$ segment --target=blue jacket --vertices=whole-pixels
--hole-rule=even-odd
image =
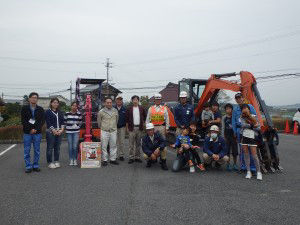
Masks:
[[[204,144],[203,152],[206,153],[210,156],[211,156],[214,154],[220,155],[218,156],[221,158],[222,158],[226,155],[228,151],[227,146],[223,137],[222,136],[218,136],[218,139],[215,141],[211,140],[211,138],[206,136]]]
[[[239,127],[240,122],[241,112],[242,114],[241,109],[239,105],[237,106],[235,106],[232,114],[232,126],[234,134],[236,135],[239,140],[240,138],[240,125]],[[250,108],[250,113],[256,115],[256,112],[254,108],[251,104],[248,104]]]
[[[45,118],[47,126],[47,129],[50,130],[64,127],[64,116],[62,112],[61,111],[57,111],[58,119],[58,125],[57,122],[57,117],[54,112],[50,109],[47,109],[45,113]]]
[[[181,144],[187,144],[191,147],[192,147],[191,140],[190,142],[190,138],[191,137],[187,136],[178,135],[176,139],[175,146],[175,148],[181,147]]]
[[[174,112],[174,116],[175,122],[177,126],[177,127],[181,127],[182,125],[187,127],[191,124],[189,123],[195,119],[194,114],[194,108],[192,105],[188,104],[182,105],[183,104],[179,104],[175,107]]]
[[[122,105],[119,111],[116,105],[115,107],[118,111],[119,117],[117,125],[117,128],[121,128],[126,126],[126,108]]]
[[[154,138],[153,143],[151,140],[148,134],[147,135],[143,137],[142,142],[142,149],[145,154],[150,157],[153,152],[158,148],[161,150],[163,150],[166,146],[166,142],[165,140],[159,132],[155,132],[154,134]]]

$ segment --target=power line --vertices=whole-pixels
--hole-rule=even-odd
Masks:
[[[44,59],[30,58],[24,58],[14,57],[4,56],[0,56],[0,59],[4,60],[15,61],[21,61],[32,62],[49,63],[54,63],[71,64],[97,64],[101,62],[99,61],[73,61],[55,60]]]

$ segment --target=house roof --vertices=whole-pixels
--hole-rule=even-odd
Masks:
[[[162,101],[165,102],[177,102],[178,100],[178,84],[177,84],[170,82],[169,82],[164,89],[163,89],[159,92],[162,96]],[[154,96],[150,98],[150,102],[153,102],[154,100]]]
[[[82,93],[92,92],[98,89],[99,87],[99,85],[97,84],[95,85],[88,85],[85,87],[81,89],[80,90],[81,94]],[[121,91],[109,84],[109,88],[115,92],[118,93],[122,93]],[[107,85],[107,83],[103,83],[102,85],[102,89],[104,89]]]

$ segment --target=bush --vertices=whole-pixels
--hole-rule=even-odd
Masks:
[[[0,140],[22,140],[23,138],[23,130],[21,125],[16,125],[18,126],[14,126],[0,127]]]
[[[0,123],[0,127],[12,126],[21,125],[21,118],[16,116],[12,117],[11,117],[7,119],[4,116],[4,120]]]

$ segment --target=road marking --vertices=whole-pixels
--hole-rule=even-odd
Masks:
[[[2,152],[1,151],[0,156],[4,155],[4,154],[16,146],[18,144],[15,144],[11,146]]]

